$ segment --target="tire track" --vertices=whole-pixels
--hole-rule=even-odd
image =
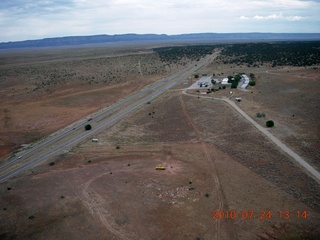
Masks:
[[[224,210],[224,208],[228,209],[228,207],[226,203],[226,198],[224,193],[222,189],[221,182],[219,178],[219,175],[215,161],[211,158],[207,145],[204,138],[202,134],[190,116],[186,108],[186,106],[182,96],[182,94],[179,95],[179,99],[182,109],[183,113],[187,119],[187,120],[192,127],[196,134],[198,138],[199,139],[206,157],[206,159],[209,164],[212,167],[214,174],[212,174],[214,185],[218,193],[218,209],[216,210]],[[229,239],[235,240],[238,239],[233,222],[227,221],[226,220],[228,230],[227,235],[228,233]],[[221,239],[221,219],[215,219],[216,220],[215,233],[215,239]]]
[[[98,203],[99,201],[100,203],[104,201],[103,197],[96,192],[92,191],[91,195],[88,191],[89,186],[96,180],[101,177],[110,173],[101,173],[103,174],[96,175],[94,176],[85,183],[82,192],[83,198],[84,196],[83,201],[86,206],[89,210],[92,215],[97,215],[104,226],[111,232],[118,237],[123,240],[130,240],[123,235],[117,230],[113,227],[111,225],[108,221],[108,220],[105,216],[105,212],[107,212],[106,210],[101,208]],[[98,201],[94,200],[98,198]],[[94,195],[94,198],[91,196]]]

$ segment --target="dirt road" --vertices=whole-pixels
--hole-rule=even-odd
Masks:
[[[259,130],[261,132],[266,136],[280,148],[297,162],[318,182],[320,182],[320,173],[312,166],[308,163],[301,157],[288,147],[282,142],[268,131],[269,130],[263,127],[255,121],[247,114],[241,109],[237,105],[235,102],[226,97],[222,98],[215,98],[203,96],[199,96],[190,94],[187,93],[185,89],[181,92],[189,96],[205,98],[209,99],[218,100],[226,102],[231,106]]]

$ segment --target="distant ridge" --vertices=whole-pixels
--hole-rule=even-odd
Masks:
[[[320,33],[194,33],[192,34],[169,35],[163,34],[132,34],[110,35],[75,36],[64,37],[48,38],[36,40],[31,40],[12,42],[6,42],[0,43],[0,49],[32,48],[45,47],[67,46],[91,44],[113,43],[122,42],[160,42],[204,42],[230,40],[228,41],[235,40],[320,40]]]

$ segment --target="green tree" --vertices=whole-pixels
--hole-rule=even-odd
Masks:
[[[233,81],[231,85],[231,88],[237,88],[238,84],[238,82],[234,81]]]
[[[92,128],[90,124],[86,124],[88,125],[85,125],[85,130],[87,131],[92,129]]]
[[[235,81],[238,82],[240,81],[242,77],[240,76],[242,75],[238,74],[235,76]]]
[[[266,122],[266,126],[269,127],[273,127],[274,126],[274,122],[271,120],[269,120]]]
[[[254,81],[250,81],[249,84],[251,86],[255,86],[256,84],[256,82]]]

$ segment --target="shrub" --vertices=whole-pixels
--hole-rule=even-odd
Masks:
[[[50,162],[49,165],[51,166],[55,165],[55,162]]]
[[[222,86],[222,89],[226,89],[226,86]]]
[[[249,84],[251,86],[255,86],[256,84],[256,82],[254,81],[250,81]]]
[[[86,124],[88,125],[85,125],[85,130],[87,131],[92,129],[90,128],[92,128],[90,124]]]
[[[120,149],[120,146],[116,146],[116,149]]]
[[[274,126],[274,122],[271,120],[269,120],[266,122],[266,126],[269,127],[273,127]]]
[[[205,193],[205,197],[208,198],[209,197],[209,193]]]
[[[256,112],[256,117],[260,118],[265,117],[265,113],[261,112],[261,114],[259,111],[257,114]]]

